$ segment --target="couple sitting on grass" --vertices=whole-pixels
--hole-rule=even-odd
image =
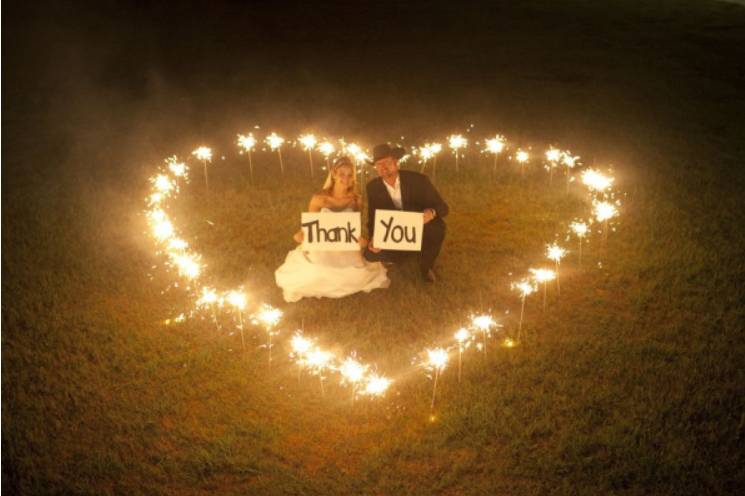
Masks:
[[[303,251],[301,246],[288,253],[285,262],[274,272],[277,285],[282,288],[285,301],[294,303],[304,297],[343,297],[361,291],[369,292],[376,288],[388,288],[387,266],[399,263],[409,256],[417,256],[423,281],[432,283],[437,280],[433,268],[445,236],[446,227],[443,219],[449,211],[448,206],[426,176],[416,172],[399,170],[399,160],[405,154],[404,149],[383,144],[374,148],[372,162],[379,177],[367,183],[368,215],[368,236],[373,239],[375,213],[377,209],[422,212],[424,226],[421,252],[382,250],[374,246],[373,242],[360,236],[360,251]],[[361,197],[356,192],[354,165],[348,157],[340,157],[334,161],[322,190],[311,197],[308,212],[359,212],[363,207]],[[296,242],[303,243],[302,229],[294,237]]]

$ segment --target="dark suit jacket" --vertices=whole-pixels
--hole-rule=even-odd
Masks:
[[[409,211],[422,212],[426,209],[431,208],[435,210],[437,215],[431,222],[444,224],[443,218],[448,214],[449,208],[427,176],[413,171],[400,170],[399,173],[403,211]],[[382,178],[378,177],[367,184],[368,212],[368,236],[373,240],[375,213],[377,209],[392,210],[397,210],[384,184]]]

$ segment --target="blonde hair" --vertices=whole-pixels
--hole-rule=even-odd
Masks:
[[[348,156],[342,156],[334,160],[333,164],[329,167],[329,172],[322,188],[322,191],[328,194],[333,193],[334,181],[334,173],[343,167],[349,167],[353,171],[352,180],[352,184],[347,191],[349,193],[356,191],[356,174],[354,174],[354,164]]]

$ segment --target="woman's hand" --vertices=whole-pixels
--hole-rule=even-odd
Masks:
[[[293,239],[299,244],[301,244],[304,240],[304,235],[302,230],[300,230],[294,234]]]

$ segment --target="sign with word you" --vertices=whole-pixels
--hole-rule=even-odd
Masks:
[[[301,217],[301,228],[303,235],[303,251],[345,251],[360,250],[359,239],[361,232],[361,218],[359,212],[302,212]]]
[[[423,214],[419,212],[410,212],[395,210],[376,210],[375,217],[374,237],[373,243],[376,248],[396,250],[413,251],[421,251],[422,238],[423,232]]]

